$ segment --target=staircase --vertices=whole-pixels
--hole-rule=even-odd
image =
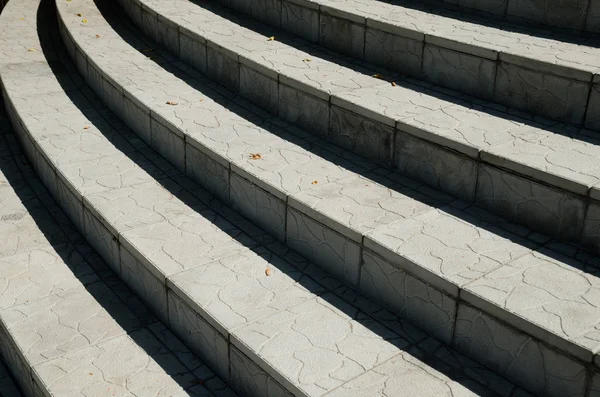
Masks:
[[[451,396],[600,396],[600,294],[600,141],[600,56],[593,0],[558,19],[552,2],[443,2],[384,2],[372,0],[118,0],[11,0],[0,15],[0,79],[8,121],[1,118],[4,180],[0,234],[0,354],[24,396],[134,395],[139,396]]]

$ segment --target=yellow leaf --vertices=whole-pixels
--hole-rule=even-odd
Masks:
[[[24,18],[20,18],[21,19],[18,19],[22,21],[26,19]]]
[[[272,273],[272,272],[271,268],[268,268],[268,266],[265,270],[265,272],[266,276],[270,276]]]
[[[274,41],[275,40],[275,36],[272,36],[268,38],[267,41]]]
[[[258,153],[251,153],[250,155],[250,159],[253,160],[257,160],[262,158],[262,156]]]
[[[89,21],[87,19],[83,19],[82,22],[82,23],[86,23]]]
[[[165,103],[172,106],[178,105],[177,104],[177,102],[175,101],[170,101],[170,100]]]

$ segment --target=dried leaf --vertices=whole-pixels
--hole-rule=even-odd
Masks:
[[[170,101],[170,100],[165,103],[168,105],[174,106],[178,104],[176,101]]]
[[[317,182],[319,181],[315,180],[310,183],[313,185],[315,185],[319,183]]]
[[[311,62],[312,60],[308,58],[305,58],[304,60],[303,58],[303,62]]]
[[[87,130],[91,127],[89,126],[84,126],[83,129],[85,130]]]
[[[371,76],[379,79],[383,79],[384,77],[384,76],[378,73],[375,74]]]
[[[267,41],[274,41],[275,40],[275,36],[272,36],[268,38]]]
[[[101,37],[98,33],[97,35],[96,33],[95,38],[100,38]]]
[[[391,85],[395,87],[398,85],[394,82],[392,82]]]
[[[92,375],[94,374],[91,372],[89,372],[90,377]]]
[[[272,269],[268,267],[265,270],[265,272],[266,276],[270,276],[272,273]]]
[[[250,159],[253,160],[257,160],[262,158],[262,156],[258,153],[251,153],[250,155]]]
[[[204,98],[200,98],[199,101],[202,102],[204,101]]]
[[[77,13],[76,16],[81,17],[82,17],[82,14],[81,13]]]

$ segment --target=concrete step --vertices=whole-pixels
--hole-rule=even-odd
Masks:
[[[591,129],[600,130],[600,41],[596,35],[586,38],[549,31],[541,31],[509,23],[495,22],[488,18],[473,18],[460,13],[424,6],[417,7],[406,2],[384,2],[376,0],[271,0],[252,2],[241,0],[221,0],[220,2],[277,28],[281,28],[329,48],[392,70],[484,99],[556,120],[583,125]]]
[[[168,55],[164,55],[115,15],[108,3],[76,0],[58,5],[62,37],[82,73],[106,103],[144,139],[181,170],[291,247],[342,279],[447,343],[452,343],[467,353],[540,395],[585,395],[588,376],[595,376],[593,360],[598,348],[591,336],[599,319],[593,304],[582,297],[581,284],[572,283],[573,289],[553,300],[543,299],[531,307],[526,296],[547,295],[557,287],[554,280],[569,277],[596,283],[592,257],[559,244],[460,201],[456,201],[392,174],[376,175],[385,172],[369,162],[355,163],[353,156],[280,121],[193,72]],[[174,273],[187,265],[172,263],[177,245],[173,242],[166,256],[158,248],[158,241],[170,241],[162,234],[179,235],[178,229],[144,231],[143,236],[109,220],[122,218],[115,196],[146,197],[130,190],[103,193],[84,200],[103,221],[124,249],[147,271],[167,286],[167,298],[179,290],[179,298],[205,320],[204,327],[232,342],[234,347],[253,359],[252,345],[235,342],[253,310],[236,306],[232,297],[219,288],[239,288],[235,283],[211,288],[212,293],[203,292],[208,279],[240,263],[256,263],[254,277],[261,277],[266,266],[273,268],[271,254],[252,248],[259,258],[233,257],[221,258],[210,271],[206,265],[177,277]],[[485,281],[520,271],[542,274],[533,286],[516,277],[508,279],[503,300]],[[290,373],[272,358],[256,365],[266,372]],[[507,337],[520,342],[511,344],[510,360],[504,349]],[[226,305],[214,300],[214,294],[230,298]],[[285,389],[290,379],[273,375]],[[218,347],[203,351],[204,355],[215,357]],[[301,282],[306,272],[293,277],[295,283]],[[288,390],[298,391],[293,379]],[[312,389],[301,388],[302,393],[313,393]]]
[[[600,249],[597,221],[600,195],[598,174],[600,157],[600,144],[594,133],[563,124],[548,124],[492,108],[490,104],[448,95],[409,80],[387,75],[387,81],[372,77],[378,69],[343,58],[259,24],[228,13],[221,8],[187,1],[159,2],[133,0],[123,3],[125,12],[152,37],[165,46],[179,58],[254,103],[303,128],[317,136],[384,166],[393,167],[403,174],[467,201],[472,202],[535,230],[570,241],[582,241],[594,249]],[[172,129],[177,130],[179,121],[174,120]]]
[[[523,395],[523,391],[458,353],[441,344],[320,271],[310,263],[269,238],[165,163],[108,113],[93,96],[86,96],[86,87],[69,84],[77,74],[49,73],[36,62],[20,62],[20,74],[16,77],[5,63],[0,70],[8,110],[18,135],[40,174],[69,216],[122,279],[189,345],[240,391],[249,396],[301,395],[320,396],[329,393],[377,396],[413,395],[423,390],[442,396],[512,396]],[[72,2],[58,2],[60,20],[67,14]],[[38,43],[39,53],[52,56],[46,42]],[[90,25],[99,22],[85,11],[81,13]],[[24,94],[29,84],[39,84],[34,93]],[[51,18],[53,13],[39,11],[36,15]],[[37,9],[33,2],[27,5],[29,11]]]

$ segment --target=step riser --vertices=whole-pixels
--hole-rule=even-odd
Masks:
[[[355,241],[343,236],[288,204],[287,209],[284,201],[266,192],[255,183],[245,180],[248,185],[248,190],[259,191],[265,198],[259,207],[268,208],[279,217],[287,217],[287,231],[301,229],[300,234],[287,233],[286,240],[289,245],[345,280],[360,287],[366,293],[425,328],[428,332],[449,343],[453,343],[472,357],[487,363],[505,375],[517,379],[521,384],[542,394],[559,396],[572,393],[583,397],[587,371],[592,357],[584,357],[585,364],[551,348],[512,327],[506,326],[483,311],[473,309],[468,302],[462,300],[460,291],[439,280],[440,287],[447,286],[445,292],[423,281],[418,277],[432,278],[415,269],[416,278],[412,273],[398,269],[398,264],[392,265],[362,246],[362,237]],[[210,360],[215,368],[227,368],[215,352],[221,351],[219,346],[226,346],[226,338],[208,325],[202,317],[174,295],[162,282],[146,270],[151,264],[125,264],[124,258],[130,256],[121,245],[121,266],[134,270],[135,277],[143,286],[130,286],[148,301],[156,301],[152,306],[157,313],[168,311],[170,317],[183,310],[171,323],[179,336],[192,346],[198,353]],[[494,331],[490,337],[501,339],[508,333],[513,337],[528,343],[546,353],[556,355],[553,362],[561,362],[560,368],[570,368],[573,373],[571,378],[552,390],[538,387],[541,379],[553,373],[536,374],[521,371],[515,376],[510,362],[486,361],[492,354],[486,338],[469,340],[470,326],[469,320],[474,317],[484,317]],[[185,156],[188,174],[208,189],[227,199],[231,188],[225,189],[221,183],[217,189],[203,177],[198,177],[191,169],[201,170],[205,168],[204,162],[209,156],[200,153],[185,140],[185,149],[163,150],[163,154],[178,153],[176,157],[170,157],[172,162],[181,164],[181,157]],[[300,241],[311,241],[309,228],[296,227],[309,224],[312,230],[319,229],[325,235],[342,241],[339,255],[345,259],[332,265],[332,255],[316,246],[308,249]],[[196,339],[190,337],[191,325],[180,325],[180,319],[193,318],[206,337],[218,341],[210,348],[198,344]],[[256,215],[256,206],[246,210],[240,208],[246,216],[262,224],[271,234],[280,235],[281,227],[265,221],[264,214]],[[215,160],[211,160],[220,171],[218,181],[245,179]],[[127,107],[128,94],[103,98],[118,112]],[[398,284],[401,279],[406,287],[403,292],[381,288],[388,279],[388,271],[395,271],[392,285]],[[544,364],[535,361],[536,357],[523,357],[522,369],[528,367],[545,368]],[[146,119],[140,122],[138,117],[137,126],[147,126],[152,124],[150,108],[142,111]],[[368,284],[368,277],[380,278],[383,282],[374,286]],[[106,83],[90,82],[92,87],[104,87]],[[237,201],[231,196],[230,204],[240,206],[241,201]],[[141,137],[148,129],[137,128]],[[75,45],[68,43],[67,48],[78,51]],[[169,141],[148,139],[149,143]],[[81,56],[71,53],[76,60]],[[171,136],[180,136],[171,130]],[[72,40],[67,33],[62,36]],[[411,264],[401,264],[409,269]],[[115,98],[122,98],[119,103]],[[160,150],[160,145],[154,148]]]
[[[263,22],[284,29],[305,39],[313,41],[333,50],[376,64],[390,70],[418,78],[480,98],[493,101],[510,107],[562,121],[585,125],[589,129],[600,131],[600,75],[537,62],[516,56],[401,29],[386,23],[349,15],[325,6],[317,6],[307,0],[297,0],[290,2],[283,0],[254,1],[236,0],[221,0],[222,4],[247,14]],[[514,84],[520,79],[528,83]]]
[[[180,32],[180,45],[167,47],[183,60],[253,102],[318,136],[369,159],[397,169],[403,174],[467,201],[476,203],[511,220],[548,235],[571,241],[582,241],[592,249],[600,252],[600,242],[598,238],[600,202],[582,194],[576,194],[538,182],[485,162],[486,152],[473,153],[473,157],[419,138],[420,134],[429,134],[399,122],[392,126],[339,107],[344,104],[335,97],[317,98],[313,89],[297,84],[291,86],[278,79],[267,76],[265,70],[244,59],[232,59],[231,54],[209,43],[197,42],[186,33]],[[141,7],[136,0],[122,1],[125,12],[141,27],[155,19],[158,28],[145,29],[155,41],[165,44],[176,42],[177,29],[146,7]],[[247,216],[267,227],[271,226],[271,219],[286,219],[285,200],[281,197],[275,198],[262,191],[257,191],[250,196],[272,204],[268,223],[253,210],[236,207]],[[227,179],[227,170],[215,164],[217,177],[213,184],[220,184],[219,193],[213,189],[213,193],[224,199],[228,194],[222,181]],[[275,234],[278,238],[283,239],[284,229],[278,224]],[[183,143],[178,140],[179,151],[174,153],[182,153]],[[347,141],[348,134],[357,137],[351,142]],[[171,157],[174,162],[181,161],[180,156]],[[236,193],[230,188],[232,201]],[[190,48],[194,48],[194,54],[186,51]],[[201,180],[208,181],[204,175]]]

